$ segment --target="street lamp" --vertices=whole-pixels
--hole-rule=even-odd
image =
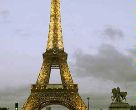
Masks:
[[[18,110],[18,103],[15,103],[15,110]]]
[[[89,110],[89,103],[90,97],[87,97],[88,103],[88,110]]]

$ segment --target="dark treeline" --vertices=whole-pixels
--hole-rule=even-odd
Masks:
[[[0,110],[8,110],[10,109],[3,107],[5,108],[0,108]]]
[[[130,110],[136,110],[136,105],[133,106],[132,104],[130,107]]]

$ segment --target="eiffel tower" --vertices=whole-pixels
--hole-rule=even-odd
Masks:
[[[52,105],[60,105],[64,106],[70,110],[88,110],[85,104],[81,98],[78,92],[78,85],[74,83],[72,78],[70,72],[67,62],[67,54],[64,50],[64,46],[62,36],[61,20],[60,11],[60,0],[52,0],[51,2],[51,6],[50,21],[48,39],[46,51],[43,55],[43,61],[42,65],[36,84],[33,84],[31,87],[31,93],[27,100],[24,104],[22,110],[40,110],[47,106]],[[60,73],[62,84],[49,84],[51,69],[59,69],[60,71]]]

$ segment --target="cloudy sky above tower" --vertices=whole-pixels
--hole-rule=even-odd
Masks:
[[[135,41],[134,33],[135,19],[134,15],[135,7],[135,0],[67,0],[61,0],[61,10],[63,34],[65,49],[69,56],[68,61],[73,78],[75,83],[78,83],[79,87],[79,91],[85,102],[86,102],[86,97],[90,97],[90,108],[96,109],[102,108],[106,110],[111,102],[111,89],[118,86],[120,87],[122,91],[127,91],[128,93],[127,100],[128,98],[128,103],[133,104],[135,103],[134,93],[135,87],[134,75],[135,71],[134,62],[135,52],[134,45]],[[5,106],[14,107],[14,102],[19,101],[21,105],[28,96],[30,92],[30,85],[36,81],[42,62],[42,53],[45,52],[47,42],[48,30],[49,26],[50,6],[50,0],[0,0],[0,68],[0,105]],[[54,80],[56,76],[52,76],[52,80]]]

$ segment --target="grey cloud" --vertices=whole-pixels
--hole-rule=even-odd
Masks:
[[[130,49],[128,50],[131,56],[135,58],[136,50],[136,49]],[[134,45],[134,47],[135,47],[135,46]]]
[[[8,18],[10,14],[11,13],[7,10],[0,10],[0,23],[9,23],[10,21]]]
[[[102,108],[104,110],[108,110],[108,108],[111,102],[111,97],[110,99],[111,95],[110,93],[108,94],[100,94],[92,93],[89,93],[85,94],[81,94],[81,95],[83,99],[87,106],[87,97],[90,97],[90,102],[89,100],[90,104],[90,109],[93,110],[99,109],[100,110]]]
[[[117,38],[123,38],[124,36],[124,34],[122,30],[114,27],[112,26],[107,26],[102,34],[104,35],[102,36],[105,36],[110,39],[113,40],[115,40]]]
[[[0,103],[2,107],[9,107],[10,109],[11,110],[15,109],[14,108],[14,104],[15,102],[19,102],[19,108],[23,107],[22,106],[22,105],[28,96],[29,94],[30,88],[27,86],[22,86],[18,88],[12,87],[10,87],[3,89],[1,87],[0,92]]]
[[[28,39],[27,40],[31,38],[31,37],[30,33],[27,32],[23,29],[16,29],[15,32],[18,36],[19,37],[24,39]]]
[[[133,76],[135,72],[135,67],[132,62],[131,56],[127,56],[121,53],[115,48],[113,46],[107,45],[102,45],[100,49],[99,48],[99,53],[95,55],[87,54],[85,54],[81,52],[76,54],[76,61],[74,67],[75,73],[77,73],[77,76],[82,77],[87,77],[91,76],[99,78],[101,78],[114,81],[115,82],[134,81],[134,76]]]
[[[0,16],[6,17],[11,13],[7,10],[1,10],[0,12]]]

